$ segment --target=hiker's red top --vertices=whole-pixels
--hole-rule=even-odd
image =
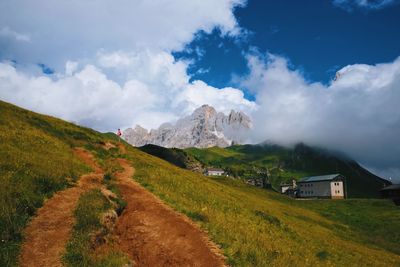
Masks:
[[[117,134],[119,136],[123,135],[121,134],[123,133],[119,130],[121,129],[118,129]]]

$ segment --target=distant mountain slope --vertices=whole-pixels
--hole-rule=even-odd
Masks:
[[[181,149],[175,148],[166,148],[151,144],[150,144],[137,148],[142,151],[162,159],[165,160],[178,167],[195,171],[202,172],[202,164],[197,160],[193,156]]]
[[[270,144],[263,144],[261,145],[238,145],[225,148],[217,148],[217,147],[205,149],[190,148],[185,151],[207,166],[221,167],[227,170],[233,175],[241,177],[251,177],[255,176],[258,170],[268,170],[272,184],[277,189],[282,181],[289,181],[293,178],[298,179],[305,176],[329,174],[334,173],[340,173],[347,177],[348,197],[360,197],[364,198],[379,197],[379,190],[391,183],[371,173],[362,167],[355,161],[329,151],[310,147],[303,144],[297,145],[292,149]]]
[[[224,147],[243,142],[246,132],[251,126],[250,118],[241,112],[236,112],[232,110],[228,116],[220,112],[218,113],[212,106],[204,105],[194,111],[192,115],[183,118],[179,120],[174,124],[166,123],[162,125],[157,129],[149,132],[145,129],[139,126],[132,129],[130,128],[125,130],[123,136],[126,141],[134,146],[142,146],[148,144],[152,144],[167,147],[187,148],[188,147],[210,147],[215,146]]]

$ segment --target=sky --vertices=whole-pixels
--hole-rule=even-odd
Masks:
[[[291,145],[300,142],[344,152],[369,169],[387,178],[400,179],[400,30],[400,0],[331,0],[319,1],[195,0],[191,1],[173,0],[126,0],[56,1],[0,0],[0,99],[39,112],[51,115],[102,131],[113,131],[139,124],[147,128],[155,128],[165,122],[173,122],[204,104],[213,105],[218,111],[228,113],[231,109],[243,111],[252,118],[254,127],[249,135],[249,142],[258,143],[267,140],[284,145]]]

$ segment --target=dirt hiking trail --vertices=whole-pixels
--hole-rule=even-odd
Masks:
[[[176,212],[167,206],[160,200],[133,180],[134,169],[126,159],[117,159],[124,170],[117,174],[117,184],[127,205],[122,214],[117,220],[112,237],[113,242],[111,246],[125,253],[133,262],[135,266],[202,266],[211,267],[224,266],[225,259],[217,247],[208,238],[207,234],[186,217]],[[106,189],[102,183],[103,171],[96,163],[92,154],[82,148],[78,148],[74,151],[85,163],[94,169],[92,173],[81,176],[75,186],[56,193],[39,209],[25,230],[24,240],[19,258],[19,265],[25,267],[62,267],[61,258],[70,237],[75,220],[73,213],[81,194],[93,188]]]
[[[100,187],[103,176],[102,170],[95,164],[92,154],[83,149],[78,148],[74,151],[85,163],[93,168],[94,172],[80,177],[76,186],[56,193],[48,200],[44,203],[43,207],[39,208],[36,215],[31,221],[25,230],[25,238],[21,248],[21,252],[19,260],[19,265],[25,267],[31,266],[34,267],[55,267],[62,266],[61,261],[61,256],[69,239],[74,222],[73,212],[76,206],[78,200],[81,194],[89,189],[96,187]]]
[[[136,266],[205,266],[209,267],[220,266],[225,266],[224,262],[224,258],[217,247],[211,242],[203,231],[186,217],[176,212],[164,204],[157,198],[132,179],[134,170],[127,160],[120,159],[119,162],[125,170],[117,174],[117,182],[123,198],[127,202],[127,206],[118,220],[116,225],[115,232],[116,245],[134,261]]]

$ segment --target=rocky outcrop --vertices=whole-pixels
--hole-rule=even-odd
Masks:
[[[224,147],[245,142],[245,137],[247,132],[252,126],[250,118],[242,112],[231,111],[229,115],[216,111],[212,106],[204,105],[194,111],[192,115],[178,120],[175,125],[168,123],[163,124],[157,129],[153,129],[149,131],[139,126],[125,130],[122,137],[129,143],[135,146],[142,146],[148,144],[153,144],[165,147],[175,147],[180,148],[195,147],[202,148],[215,146]]]

